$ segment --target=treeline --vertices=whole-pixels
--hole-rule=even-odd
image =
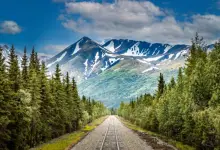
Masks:
[[[189,56],[186,62],[186,66],[183,70],[180,67],[177,79],[172,78],[166,85],[162,74],[159,75],[158,88],[154,95],[146,94],[141,96],[127,104],[122,102],[118,110],[118,114],[138,125],[148,130],[159,133],[171,138],[193,146],[200,150],[220,150],[220,41],[216,43],[214,48],[211,52],[207,53],[203,45],[203,40],[197,35],[193,41]]]
[[[91,100],[84,97],[81,100],[78,94],[75,80],[70,78],[68,73],[63,77],[58,64],[55,73],[51,78],[47,78],[47,70],[44,62],[40,63],[37,54],[33,48],[32,52],[29,60],[26,53],[26,48],[24,49],[24,53],[20,67],[16,53],[13,45],[10,50],[9,60],[6,62],[3,56],[3,51],[0,47],[0,150],[25,150],[56,137],[76,130],[95,119],[108,113],[108,111],[102,103]]]

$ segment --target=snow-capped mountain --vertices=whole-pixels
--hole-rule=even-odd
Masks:
[[[101,71],[101,67],[104,62],[105,64],[107,60],[108,61],[105,57],[107,49],[104,48],[100,45],[89,38],[88,37],[84,37],[75,43],[71,45],[61,52],[52,58],[47,61],[47,66],[52,73],[57,63],[58,64],[60,65],[63,73],[69,72],[71,77],[72,76],[73,76],[79,79],[84,78],[90,77],[94,75],[99,73]]]
[[[153,44],[146,42],[137,41],[129,40],[116,40],[114,39],[107,42],[103,45],[100,45],[87,37],[83,37],[83,38],[68,47],[60,53],[55,56],[47,61],[47,66],[49,70],[53,72],[57,63],[60,65],[63,72],[64,73],[68,71],[72,77],[74,76],[80,79],[85,78],[93,77],[108,69],[125,60],[133,59],[143,64],[149,64],[153,62],[158,62],[164,60],[176,60],[180,58],[188,53],[189,45],[175,45],[163,44],[157,43]]]
[[[175,45],[156,43],[150,43],[142,41],[126,40],[119,39],[121,40],[119,40],[113,39],[104,44],[103,47],[104,47],[114,53],[119,54],[125,56],[140,56],[151,57],[161,55],[175,54],[177,57],[180,56],[180,52],[179,54],[177,53],[184,50],[186,51],[182,53],[186,53],[188,50],[190,46],[186,45]]]
[[[71,77],[75,77],[79,85],[79,92],[81,95],[85,95],[98,100],[102,100],[108,106],[117,106],[123,100],[129,100],[136,97],[141,94],[146,93],[152,93],[156,87],[159,73],[162,72],[168,81],[172,76],[176,77],[178,70],[178,68],[184,66],[190,47],[189,45],[175,45],[156,43],[150,43],[141,41],[127,40],[122,39],[118,40],[114,39],[110,40],[103,45],[99,44],[87,37],[84,37],[71,45],[58,54],[47,61],[47,66],[51,74],[54,72],[56,64],[59,64],[63,74],[69,73]],[[206,49],[211,50],[214,46],[210,45]]]

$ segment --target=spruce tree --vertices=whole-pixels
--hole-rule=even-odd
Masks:
[[[162,73],[160,73],[159,80],[158,81],[158,85],[157,98],[160,98],[164,92],[165,86],[166,86],[165,83],[164,78]]]
[[[168,86],[169,90],[170,90],[175,87],[176,83],[174,78],[172,77],[170,82]]]
[[[65,133],[65,124],[66,120],[65,111],[67,110],[63,109],[66,105],[65,104],[65,95],[64,88],[61,81],[61,71],[59,67],[59,63],[58,65],[57,63],[54,78],[54,88],[55,92],[53,93],[54,97],[55,102],[56,100],[55,115],[55,126],[56,132],[55,130],[54,136],[56,136],[61,135]]]
[[[28,144],[32,147],[36,146],[40,139],[38,139],[39,137],[40,128],[41,124],[40,119],[40,106],[41,102],[40,88],[40,83],[39,78],[36,72],[34,71],[31,76],[30,81],[29,90],[31,95],[31,99],[30,106],[32,110],[31,117],[31,122],[30,127],[28,140]]]
[[[7,144],[6,144],[10,139],[10,131],[8,128],[8,124],[11,122],[10,117],[10,112],[12,108],[11,104],[10,87],[6,71],[5,60],[5,59],[3,56],[3,50],[0,46],[0,105],[1,103],[0,108],[0,148],[5,149],[7,149]]]
[[[40,70],[40,61],[38,57],[38,53],[36,51],[34,55],[35,65],[35,69],[38,73]]]
[[[35,72],[36,66],[36,61],[35,50],[33,46],[33,48],[30,56],[29,69],[29,74],[30,78],[33,72],[34,70]]]
[[[27,55],[26,46],[24,49],[24,53],[22,59],[22,65],[21,63],[22,67],[22,74],[21,72],[22,80],[22,86],[25,88],[29,87],[28,86],[28,79],[29,81],[28,76],[28,59]]]
[[[76,115],[74,123],[74,125],[73,125],[75,130],[77,130],[79,127],[79,122],[82,117],[82,110],[81,106],[80,97],[79,97],[77,88],[76,83],[74,78],[72,78],[72,90],[74,103],[73,108],[74,114]]]
[[[15,53],[15,49],[13,45],[12,46],[10,50],[9,59],[8,65],[9,63],[8,72],[9,78],[11,82],[11,87],[14,92],[18,92],[18,91],[20,88],[20,71],[18,63],[17,55]]]
[[[21,149],[22,147],[25,149],[27,148],[26,141],[27,127],[27,123],[25,119],[24,121],[25,113],[25,108],[22,106],[24,106],[21,100],[20,94],[21,86],[20,69],[18,63],[17,55],[15,53],[15,49],[13,45],[12,46],[10,50],[9,59],[8,65],[9,63],[8,70],[8,76],[10,85],[11,93],[10,92],[11,98],[11,104],[12,108],[10,115],[10,119],[11,121],[9,125],[8,124],[8,128],[11,132],[11,139],[9,143],[8,144],[8,148],[11,149]]]
[[[40,87],[40,75],[38,71],[36,70],[35,53],[34,48],[33,48],[30,59],[29,68],[29,90],[31,97],[31,99],[30,106],[32,110],[31,117],[31,121],[29,131],[28,142],[29,146],[33,147],[34,146],[40,141],[39,133],[41,129],[41,125],[42,125],[40,121],[40,106],[41,102]]]
[[[50,87],[48,79],[46,73],[46,67],[44,62],[42,62],[40,73],[40,100],[41,102],[40,107],[40,111],[42,126],[41,134],[42,138],[42,141],[46,141],[51,138],[52,127],[50,126],[52,123],[52,119],[51,119],[53,116],[53,110],[55,106],[53,101],[52,96],[50,92]]]

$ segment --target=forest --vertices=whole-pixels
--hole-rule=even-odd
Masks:
[[[69,133],[77,130],[93,120],[107,114],[109,112],[103,103],[86,98],[84,95],[81,99],[78,94],[76,82],[74,79],[70,79],[69,74],[62,75],[59,65],[56,66],[56,71],[52,77],[48,77],[45,62],[40,62],[37,52],[33,49],[29,58],[27,55],[26,48],[24,49],[24,53],[20,67],[14,46],[12,46],[10,50],[10,54],[7,62],[3,56],[3,51],[0,47],[0,150],[18,150],[20,149],[25,150],[60,136],[66,133]]]
[[[128,103],[121,102],[120,107],[118,110],[118,114],[124,118],[147,130],[158,133],[175,140],[180,141],[201,150],[220,150],[220,41],[215,44],[214,49],[210,52],[203,48],[205,44],[204,40],[197,35],[192,41],[192,46],[184,68],[180,68],[176,79],[172,78],[169,83],[165,83],[163,74],[160,74],[158,82],[158,87],[154,95],[146,94],[139,97],[135,100],[133,100]]]

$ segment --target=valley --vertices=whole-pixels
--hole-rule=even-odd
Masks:
[[[84,95],[104,102],[107,107],[118,107],[121,101],[129,101],[145,93],[153,94],[156,88],[157,78],[159,73],[163,73],[166,81],[169,81],[171,77],[176,78],[179,67],[184,67],[186,59],[189,53],[190,45],[175,45],[156,43],[150,43],[142,41],[138,41],[123,39],[112,39],[101,45],[87,37],[82,37],[82,38],[66,48],[55,56],[46,60],[48,71],[48,75],[51,76],[54,72],[57,64],[61,65],[61,72],[65,75],[67,71],[71,77],[74,77],[77,82],[80,96]],[[208,45],[207,48],[209,52],[215,45]],[[5,55],[9,54],[8,49],[10,48],[5,49]],[[41,58],[39,59],[43,60],[45,59]]]

